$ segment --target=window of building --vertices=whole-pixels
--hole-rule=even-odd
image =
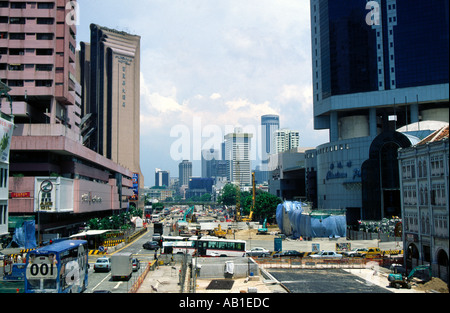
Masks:
[[[52,33],[37,33],[36,35],[36,39],[39,40],[53,40],[54,36],[54,34]]]

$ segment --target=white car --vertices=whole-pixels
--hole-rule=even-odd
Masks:
[[[94,272],[103,271],[109,272],[111,269],[111,262],[110,258],[106,257],[102,257],[98,259],[94,265]]]
[[[317,254],[313,254],[309,256],[312,258],[342,258],[342,254],[339,254],[333,251],[325,251],[323,250]]]
[[[268,256],[270,255],[270,251],[261,247],[255,247],[250,250],[247,250],[246,252],[246,256],[250,256],[263,257]]]

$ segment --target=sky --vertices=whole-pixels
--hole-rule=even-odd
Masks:
[[[193,176],[201,177],[201,149],[220,148],[223,136],[233,131],[236,126],[254,134],[252,148],[252,168],[259,164],[261,115],[274,114],[280,115],[280,127],[300,131],[300,147],[315,147],[328,141],[328,131],[315,131],[313,125],[310,16],[309,0],[83,0],[78,0],[79,12],[78,16],[77,41],[90,42],[90,23],[141,36],[140,156],[142,172],[145,178],[145,186],[153,186],[155,168],[170,171],[170,177],[178,177],[178,165],[184,158],[193,162]]]

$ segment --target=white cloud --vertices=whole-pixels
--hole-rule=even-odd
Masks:
[[[144,170],[152,170],[156,167],[177,172],[177,163],[168,158],[174,138],[170,137],[171,129],[176,125],[186,125],[193,133],[194,119],[200,119],[203,126],[216,125],[222,129],[227,125],[259,125],[261,114],[279,114],[281,126],[295,128],[303,133],[310,147],[316,139],[318,145],[325,141],[323,133],[314,131],[312,127],[311,61],[309,1],[277,0],[191,0],[187,2],[183,0],[129,0],[125,7],[120,0],[108,1],[107,7],[103,2],[80,0],[81,18],[81,40],[89,41],[89,23],[94,22],[111,28],[128,31],[141,36],[141,168],[152,182],[152,175]],[[199,169],[194,167],[194,174],[199,176]],[[100,16],[95,13],[100,11],[105,12]]]

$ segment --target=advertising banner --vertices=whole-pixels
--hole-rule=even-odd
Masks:
[[[0,162],[5,163],[9,163],[9,157],[11,140],[13,133],[14,128],[14,124],[2,118],[0,118]]]

